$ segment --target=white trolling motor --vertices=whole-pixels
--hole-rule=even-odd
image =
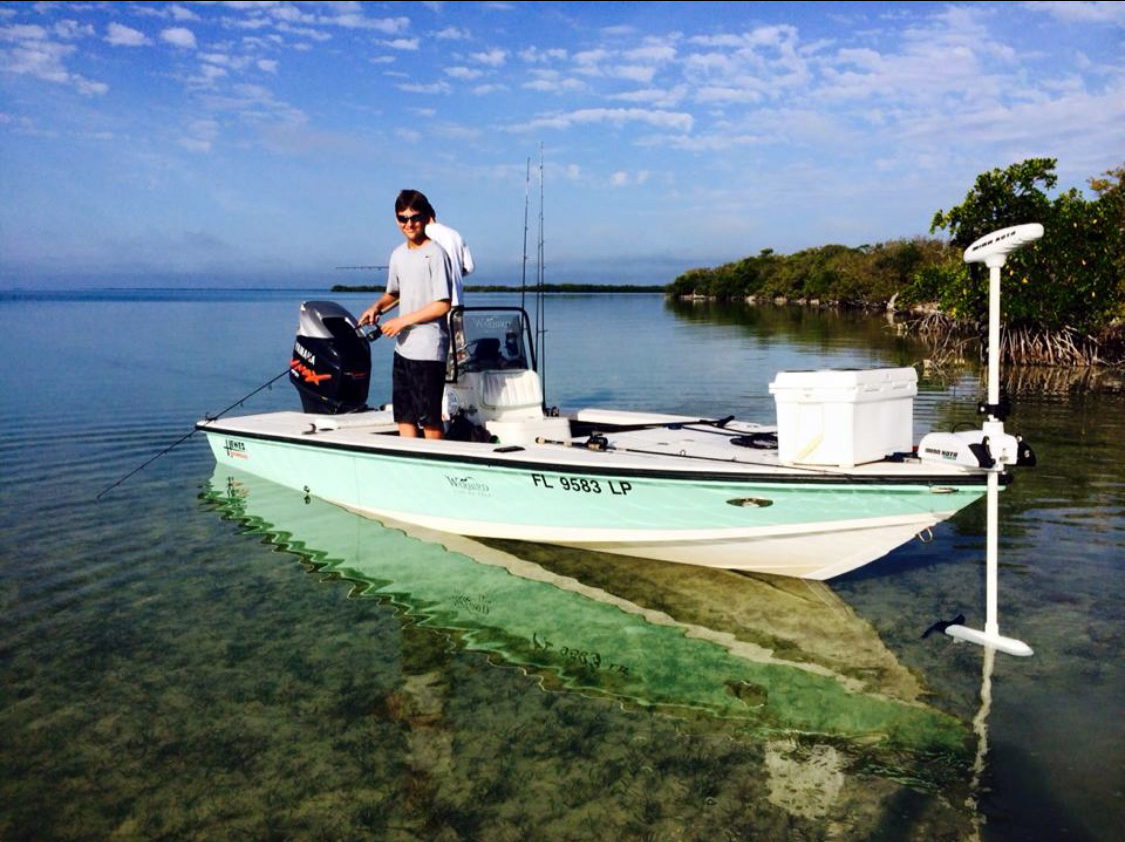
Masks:
[[[1000,271],[1010,253],[1042,237],[1044,230],[1042,224],[1030,223],[998,230],[979,239],[967,248],[963,258],[966,263],[983,262],[989,269],[988,389],[987,402],[983,408],[989,416],[979,431],[931,434],[923,437],[919,445],[919,457],[935,461],[949,461],[987,470],[986,618],[985,627],[982,632],[957,623],[946,625],[943,630],[952,637],[1022,657],[1033,655],[1033,651],[1026,643],[1000,634],[998,619],[998,555],[999,533],[998,501],[1000,478],[1009,465],[1035,464],[1033,455],[1018,437],[1005,433],[1000,400],[999,360],[1000,356]]]

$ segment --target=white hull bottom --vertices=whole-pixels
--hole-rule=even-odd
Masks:
[[[833,522],[730,530],[656,530],[536,528],[497,522],[484,522],[418,515],[413,512],[368,509],[331,500],[345,509],[376,519],[387,519],[446,533],[471,537],[528,541],[585,550],[692,565],[823,581],[842,575],[882,557],[954,514],[954,511],[894,517],[871,518],[863,521]]]

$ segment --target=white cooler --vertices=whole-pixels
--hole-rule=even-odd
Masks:
[[[768,387],[776,402],[779,461],[786,464],[850,467],[879,460],[892,453],[912,451],[913,445],[913,400],[917,393],[917,373],[913,367],[878,369],[832,369],[812,371],[781,371]]]

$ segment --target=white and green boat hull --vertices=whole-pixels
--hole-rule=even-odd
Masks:
[[[524,540],[702,566],[820,579],[841,575],[879,558],[986,494],[984,473],[889,462],[843,470],[816,470],[651,453],[533,445],[510,447],[495,444],[399,439],[387,425],[318,428],[316,417],[293,412],[201,423],[217,461],[376,519],[387,518],[444,532],[476,537]]]

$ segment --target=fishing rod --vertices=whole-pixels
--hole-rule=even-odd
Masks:
[[[189,439],[199,430],[199,426],[195,426],[192,430],[98,493],[95,498],[98,502],[103,496],[129,479]],[[268,388],[278,380],[297,369],[292,361],[285,370],[259,386],[215,415],[205,415],[204,424],[217,420],[263,390]],[[367,341],[373,343],[382,333],[377,330],[365,334],[358,327],[356,332],[361,334]]]
[[[103,496],[190,438],[199,430],[197,426],[189,432],[165,448],[97,494],[95,499],[100,501]],[[205,416],[207,423],[216,420],[272,384],[282,377],[288,375],[295,367],[291,364],[286,370],[272,378],[214,416]]]
[[[520,305],[521,309],[525,309],[526,290],[527,282],[526,278],[527,270],[527,259],[528,216],[530,196],[530,156],[527,160],[525,182],[525,203],[524,218],[522,263],[521,274],[521,292]]]
[[[540,146],[539,177],[539,207],[537,261],[536,329],[537,331],[536,344],[539,360],[539,374],[544,395],[547,393],[546,374],[546,337],[547,329],[545,319],[545,251],[544,228],[545,200],[544,196],[545,188],[543,146],[541,141]]]
[[[708,433],[722,431],[725,435],[736,436],[743,434],[722,429],[736,417],[732,414],[718,419],[708,418],[701,418],[697,419],[617,425],[605,424],[600,425],[595,422],[590,422],[596,433],[611,434],[658,429],[679,429],[686,426],[706,426],[718,428],[718,430],[700,430]]]

